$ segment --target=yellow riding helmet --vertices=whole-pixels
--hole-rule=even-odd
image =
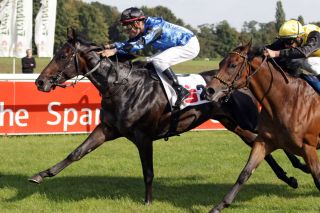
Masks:
[[[295,20],[288,20],[290,21],[286,21],[280,28],[279,33],[279,37],[282,38],[296,38],[296,37],[305,33],[303,27],[299,21]]]
[[[312,24],[308,24],[306,25],[305,26],[304,24],[303,29],[306,34],[308,34],[313,31],[317,31],[320,32],[320,27],[316,25]]]

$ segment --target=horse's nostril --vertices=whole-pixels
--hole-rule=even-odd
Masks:
[[[212,88],[211,87],[207,88],[207,94],[210,96],[214,94],[215,92],[216,91]]]
[[[36,80],[36,84],[38,87],[42,87],[44,85],[44,81],[39,79]]]

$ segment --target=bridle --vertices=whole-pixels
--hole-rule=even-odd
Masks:
[[[78,57],[79,51],[78,51],[80,43],[78,42],[75,43],[75,46],[74,46],[68,42],[66,44],[71,48],[73,52],[72,55],[69,60],[65,62],[64,68],[54,77],[51,80],[51,84],[54,86],[58,86],[64,88],[71,86],[73,86],[79,82],[80,81],[87,77],[97,70],[100,66],[103,59],[101,58],[97,63],[91,70],[84,74],[82,78],[79,79],[78,76],[80,75],[79,68],[79,59]],[[70,65],[72,60],[74,60],[75,67],[76,71],[76,78],[74,81],[74,82],[67,84],[62,84],[58,83],[62,76]],[[94,50],[90,50],[88,52],[92,51]]]
[[[109,69],[105,72],[110,73],[113,69],[116,75],[115,81],[111,83],[117,87],[111,93],[110,97],[114,95],[119,91],[120,87],[120,86],[124,85],[128,83],[129,76],[130,76],[133,70],[133,67],[131,63],[130,65],[130,69],[128,73],[125,77],[120,80],[119,81],[118,64],[118,59],[116,54],[116,65],[110,58],[106,57],[100,58],[99,60],[93,68],[87,72],[79,79],[78,76],[81,74],[79,68],[79,58],[78,58],[80,42],[76,42],[74,46],[68,42],[66,44],[70,47],[72,51],[72,55],[69,60],[65,62],[65,64],[63,68],[55,77],[51,79],[51,84],[54,86],[58,86],[64,88],[75,85],[79,82],[93,73],[98,70],[103,60],[107,60],[110,64]],[[62,84],[58,83],[64,73],[71,64],[72,60],[74,61],[76,72],[76,78],[73,83],[66,84]],[[93,51],[96,51],[97,49],[101,50],[102,48],[100,47],[96,47],[98,48],[89,49],[86,53]]]
[[[247,55],[240,52],[234,51],[233,51],[229,53],[229,55],[234,54],[238,55],[244,59],[241,65],[241,66],[237,72],[231,83],[229,83],[219,76],[219,74],[212,77],[218,80],[227,87],[227,94],[225,100],[225,102],[227,102],[231,95],[233,91],[244,87],[248,87],[249,84],[252,77],[253,76],[260,70],[263,64],[267,61],[267,57],[265,57],[259,67],[252,72],[251,73],[252,66],[249,60]],[[248,65],[249,69],[249,74],[246,78],[245,84],[243,84],[237,85],[237,82],[241,77],[244,70]]]

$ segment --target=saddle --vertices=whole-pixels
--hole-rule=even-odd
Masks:
[[[190,96],[185,100],[184,100],[180,106],[180,110],[192,105],[197,105],[206,103],[210,102],[205,99],[203,94],[206,83],[202,76],[198,74],[177,74],[178,82],[190,91]],[[175,103],[177,99],[177,95],[171,84],[172,84],[161,72],[157,72],[152,63],[143,61],[134,61],[133,63],[134,67],[148,70],[151,78],[157,81],[160,81],[163,87],[163,90],[170,104],[172,110]]]

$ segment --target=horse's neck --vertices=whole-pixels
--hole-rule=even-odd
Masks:
[[[92,82],[102,95],[104,95],[108,96],[114,92],[115,91],[119,90],[123,90],[130,87],[137,79],[134,78],[134,74],[136,68],[131,66],[129,63],[125,62],[111,62],[106,59],[106,60],[101,61],[101,64],[99,69],[95,72],[88,76],[89,80]],[[90,65],[90,69],[92,69],[94,65]],[[90,72],[90,70],[87,71]],[[117,94],[119,93],[118,91]]]
[[[283,108],[283,98],[286,98],[295,91],[294,85],[287,83],[285,78],[281,75],[280,71],[275,70],[271,64],[265,64],[258,69],[262,69],[255,73],[252,77],[249,84],[250,89],[257,99],[267,111],[270,115],[274,115],[273,110]],[[288,76],[289,80],[292,80],[292,77]]]
[[[109,62],[105,60],[98,61],[98,60],[95,62],[87,62],[88,65],[86,69],[86,74],[93,72],[87,76],[89,77],[88,78],[100,92],[100,93],[104,92],[106,88],[114,86],[112,84],[112,82],[114,82],[116,78],[116,72],[113,70],[117,69]],[[95,67],[99,62],[100,65],[96,71],[92,72]]]

